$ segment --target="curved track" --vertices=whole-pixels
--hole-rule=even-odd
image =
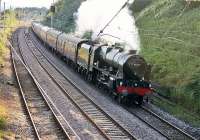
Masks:
[[[169,122],[165,120],[150,110],[144,105],[139,108],[129,108],[125,107],[127,110],[142,121],[146,123],[148,125],[153,129],[157,131],[162,135],[166,137],[168,139],[185,140],[195,140],[195,138],[185,132],[177,127],[173,125]]]
[[[46,56],[44,56],[40,49],[35,46],[37,46],[35,43],[31,38],[29,34],[26,34],[26,40],[27,46],[29,46],[30,50],[40,64],[43,68],[57,85],[67,96],[72,102],[82,113],[101,133],[106,139],[136,139],[134,135],[132,134],[111,117],[98,106],[91,98],[87,96],[83,90],[79,88],[79,86],[75,83],[68,77],[61,72]]]
[[[129,108],[125,107],[128,111],[145,123],[150,127],[155,130],[168,139],[181,139],[179,140],[186,139],[195,139],[195,138],[185,132],[177,127],[173,125],[167,121],[163,119],[159,116],[155,114],[155,113],[148,109],[148,107],[143,106],[140,108]],[[43,55],[48,61],[50,63],[66,78],[79,90],[84,93],[84,91],[82,91],[76,83],[75,83],[65,75],[49,60],[48,59],[45,55]],[[37,47],[37,42],[34,42],[34,40],[35,39],[31,39],[33,44],[34,43]],[[41,52],[40,48],[37,48],[37,50]]]
[[[56,84],[67,96],[77,108],[81,111],[83,115],[85,115],[88,120],[93,123],[93,124],[101,133],[106,139],[136,139],[136,137],[128,131],[126,129],[113,119],[105,112],[89,97],[86,95],[84,90],[83,90],[73,81],[66,75],[61,71],[57,67],[50,59],[43,54],[39,47],[37,47],[37,41],[31,37],[30,33],[26,32],[24,36],[26,39],[26,43],[30,51],[35,57],[41,66]],[[179,140],[186,139],[196,139],[186,133],[182,130],[171,124],[154,113],[146,107],[142,106],[141,108],[129,108],[125,107],[129,112],[144,122],[150,127],[155,130],[168,139],[175,139]]]
[[[155,130],[168,139],[181,139],[179,140],[186,139],[195,139],[195,138],[191,136],[182,130],[171,124],[167,121],[163,119],[148,109],[147,107],[143,106],[140,108],[134,108],[128,109],[125,107],[130,113],[134,114],[134,116],[138,117],[140,120],[144,122],[153,129]],[[37,42],[29,36],[30,37],[29,39],[35,46],[38,52],[39,51],[41,56],[42,53],[42,55],[48,62],[49,63],[66,79],[77,89],[83,94],[85,95],[83,90],[79,88],[79,86],[69,78],[60,71],[55,65],[55,64],[50,61],[42,52],[39,47],[36,47],[38,42]],[[89,99],[91,100],[90,97]]]
[[[63,140],[68,139],[77,139],[73,133],[69,133],[69,126],[65,121],[58,110],[57,109],[51,101],[50,99],[45,93],[29,69],[24,62],[24,60],[22,60],[23,56],[18,47],[19,46],[18,42],[18,38],[15,35],[19,35],[16,32],[15,34],[12,39],[13,44],[15,48],[10,44],[11,50],[12,60],[15,73],[17,80],[24,105],[34,131],[34,139],[59,139]]]

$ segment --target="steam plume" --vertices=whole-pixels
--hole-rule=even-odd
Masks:
[[[92,38],[95,39],[100,31],[116,13],[122,6],[126,1],[127,0],[88,0],[84,2],[83,2],[78,10],[77,14],[77,18],[76,22],[77,26],[75,31],[81,35],[82,35],[87,31],[93,31]],[[135,25],[135,21],[133,16],[131,16],[130,12],[127,6],[121,12],[104,31],[104,34],[107,34],[120,38],[121,40],[112,37],[107,35],[102,36],[103,39],[113,43],[122,42],[126,42],[125,49],[130,50],[134,49],[135,50],[139,50],[139,44],[140,44],[138,32],[137,28]],[[134,0],[132,0],[133,3]]]

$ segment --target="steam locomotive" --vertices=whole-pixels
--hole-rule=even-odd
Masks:
[[[32,29],[39,39],[51,48],[55,52],[62,56],[66,62],[75,68],[77,72],[82,74],[89,81],[105,89],[110,93],[121,103],[131,103],[142,104],[144,97],[151,95],[152,93],[151,85],[149,81],[150,69],[150,65],[148,65],[142,57],[137,54],[135,50],[126,51],[122,48],[118,46],[110,45],[97,42],[89,40],[82,39],[77,37],[73,35],[67,34],[40,24],[33,21],[32,25]]]

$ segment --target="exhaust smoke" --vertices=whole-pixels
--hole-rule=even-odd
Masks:
[[[82,3],[78,10],[77,15],[76,13],[77,18],[76,23],[76,32],[80,35],[82,35],[88,31],[92,32],[92,39],[96,39],[98,34],[102,29],[111,19],[116,13],[124,4],[127,0],[87,0]],[[108,26],[104,31],[99,37],[102,39],[112,43],[120,43],[124,44],[124,48],[127,50],[135,50],[139,51],[140,47],[139,35],[138,32],[137,27],[136,27],[134,18],[131,14],[128,7],[126,6],[119,14]],[[129,4],[134,1],[135,0],[130,0]]]

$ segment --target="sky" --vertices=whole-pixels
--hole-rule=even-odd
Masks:
[[[49,8],[50,6],[53,2],[53,0],[0,0],[2,1],[2,8],[3,6],[4,1],[6,4],[6,8],[10,8],[10,6],[15,8],[18,7],[44,7]],[[57,0],[54,0],[55,1]]]

